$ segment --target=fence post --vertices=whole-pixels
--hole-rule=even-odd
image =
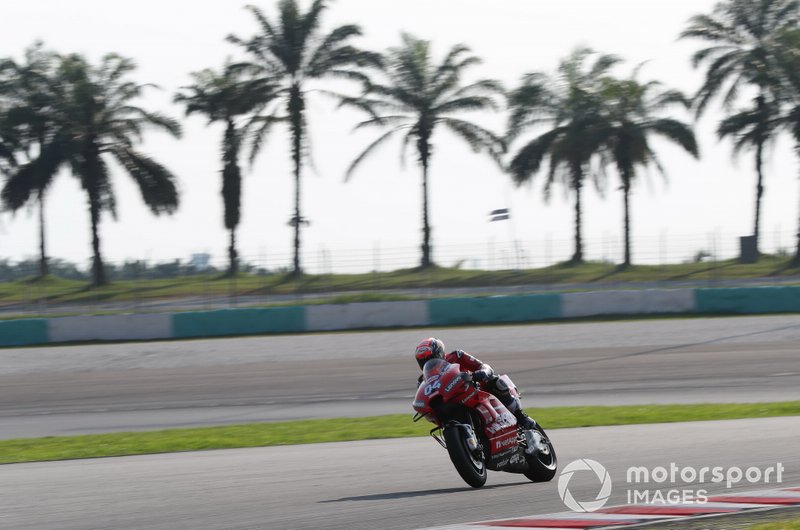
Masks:
[[[709,286],[712,288],[717,281],[718,272],[719,274],[718,268],[717,253],[716,249],[715,240],[713,233],[709,233],[707,237],[708,237],[708,242],[709,252],[711,255],[712,264],[709,276]]]
[[[134,284],[134,304],[135,312],[141,312],[141,301],[140,268],[140,263],[137,259],[134,266],[134,276],[133,280]]]
[[[666,282],[666,264],[667,242],[667,234],[666,229],[662,228],[659,238],[659,263],[662,277],[661,282]]]
[[[206,271],[206,272],[203,276],[202,284],[203,288],[203,293],[202,297],[204,310],[209,310],[209,283],[211,275],[210,271]]]
[[[552,233],[548,233],[546,237],[545,246],[545,267],[549,267],[553,264],[552,257]]]
[[[265,305],[267,302],[267,296],[268,284],[267,280],[268,270],[266,260],[266,246],[261,246],[259,253],[259,264],[261,279],[261,283],[262,301]]]
[[[380,274],[379,270],[380,266],[380,244],[378,240],[373,243],[373,291],[378,292],[380,289]]]

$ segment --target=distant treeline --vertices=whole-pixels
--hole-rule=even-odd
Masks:
[[[162,263],[148,263],[144,261],[126,261],[121,264],[105,263],[106,271],[110,280],[128,280],[173,278],[196,275],[218,276],[224,274],[228,268],[219,269],[210,265],[200,268],[187,261],[176,260],[170,262]],[[12,263],[8,260],[0,260],[0,282],[28,280],[38,277],[39,261],[30,259]],[[63,279],[86,281],[91,279],[91,266],[85,267],[64,260],[51,258],[48,263],[50,273]],[[255,274],[268,274],[269,271],[243,261],[240,265],[240,272]]]
[[[522,76],[517,86],[508,88],[492,78],[468,78],[481,61],[468,47],[456,43],[437,58],[431,42],[403,32],[397,46],[380,51],[363,50],[356,45],[363,29],[354,23],[323,30],[323,16],[329,6],[327,0],[311,0],[305,10],[298,0],[279,0],[273,14],[248,5],[258,30],[247,38],[229,34],[226,40],[239,54],[218,67],[190,73],[191,82],[173,96],[185,115],[194,114],[221,126],[220,167],[224,227],[229,231],[227,274],[233,275],[246,266],[240,263],[236,235],[241,219],[242,157],[254,162],[274,127],[287,132],[295,189],[292,195],[293,273],[301,275],[301,232],[309,221],[302,213],[301,178],[310,153],[308,99],[323,92],[364,115],[352,126],[380,131],[376,138],[357,155],[345,174],[348,179],[369,155],[389,140],[399,141],[402,156],[413,156],[421,172],[422,200],[408,207],[413,216],[421,212],[420,268],[433,267],[433,237],[429,201],[430,165],[441,130],[497,163],[498,174],[520,185],[539,179],[548,198],[555,187],[563,187],[574,202],[574,251],[570,262],[583,263],[584,195],[594,187],[603,190],[610,180],[623,197],[621,269],[631,265],[632,187],[647,168],[665,173],[657,152],[667,141],[696,159],[701,152],[688,111],[699,119],[713,101],[720,101],[726,117],[717,125],[717,136],[731,142],[735,152],[752,153],[756,180],[750,254],[758,258],[765,179],[764,157],[778,136],[788,136],[800,156],[800,0],[722,0],[711,13],[692,16],[679,37],[700,43],[691,64],[704,70],[704,81],[694,94],[684,94],[655,80],[641,79],[641,66],[619,75],[622,58],[585,48],[576,49],[552,72],[530,72],[525,63],[519,65]],[[118,276],[134,274],[135,266],[115,268],[103,263],[99,225],[104,215],[117,215],[110,166],[119,166],[135,181],[148,208],[155,214],[172,214],[181,202],[175,174],[139,149],[146,131],[155,128],[178,138],[183,130],[177,119],[136,105],[148,85],[132,81],[134,61],[111,53],[95,63],[81,54],[62,54],[37,43],[28,49],[23,60],[0,59],[0,172],[6,177],[1,191],[3,207],[13,212],[33,203],[39,207],[39,276],[56,271],[56,262],[47,260],[44,207],[51,184],[61,170],[68,170],[86,193],[91,229],[91,283],[97,287]],[[501,113],[507,120],[503,130],[490,130],[467,118],[475,113]],[[330,79],[349,83],[348,93],[331,93]],[[389,200],[376,185],[374,201]],[[800,267],[800,229],[794,264]],[[519,58],[527,56],[519,50],[508,50]]]

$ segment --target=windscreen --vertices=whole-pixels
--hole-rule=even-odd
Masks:
[[[448,369],[451,365],[451,364],[441,359],[430,359],[425,365],[423,369],[423,379],[427,381],[429,379],[437,375],[440,375]]]

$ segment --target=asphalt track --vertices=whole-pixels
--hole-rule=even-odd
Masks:
[[[387,331],[363,333],[337,333],[183,341],[0,349],[0,438],[8,438],[254,422],[315,417],[336,417],[408,412],[417,372],[411,353],[418,339],[432,335],[443,338],[449,347],[469,350],[504,372],[508,372],[523,391],[526,406],[800,400],[800,316],[707,318]]]
[[[565,511],[554,482],[534,485],[519,475],[491,473],[486,487],[480,490],[467,489],[452,467],[445,452],[430,439],[420,438],[202,452],[0,466],[0,528],[27,529],[252,529],[369,529],[396,530]],[[550,432],[563,466],[577,458],[594,458],[608,469],[613,483],[610,505],[627,503],[627,469],[631,466],[717,466],[757,466],[763,470],[780,462],[784,467],[781,487],[800,485],[800,456],[797,442],[800,437],[800,422],[796,417],[751,420],[569,429]],[[775,484],[741,482],[728,491],[724,484],[685,483],[678,475],[676,483],[633,485],[637,489],[704,489],[710,494],[775,488]],[[568,486],[577,500],[594,500],[600,487],[597,479],[576,474]]]

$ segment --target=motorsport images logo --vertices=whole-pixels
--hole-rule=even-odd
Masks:
[[[627,471],[627,501],[628,505],[647,504],[705,504],[708,500],[708,485],[723,484],[727,490],[745,480],[749,483],[780,484],[785,467],[778,461],[776,465],[763,468],[753,466],[743,469],[737,466],[725,468],[721,466],[696,468],[691,466],[681,466],[673,462],[666,466],[658,466],[651,469],[645,466],[630,466]],[[558,480],[558,492],[566,507],[576,512],[595,512],[606,504],[611,494],[612,486],[611,478],[605,467],[597,461],[589,459],[580,459],[571,462],[563,469]],[[594,500],[579,502],[569,490],[570,482],[576,472],[592,472],[599,485],[599,491]],[[582,480],[584,486],[588,483]]]
[[[611,478],[605,467],[597,461],[589,459],[581,459],[570,462],[562,471],[558,480],[558,492],[565,505],[570,509],[576,512],[593,512],[603,507],[607,502],[611,494],[612,486]],[[581,471],[590,471],[595,474],[600,484],[600,489],[594,501],[579,502],[574,498],[569,489],[569,483],[572,477],[575,473]]]

